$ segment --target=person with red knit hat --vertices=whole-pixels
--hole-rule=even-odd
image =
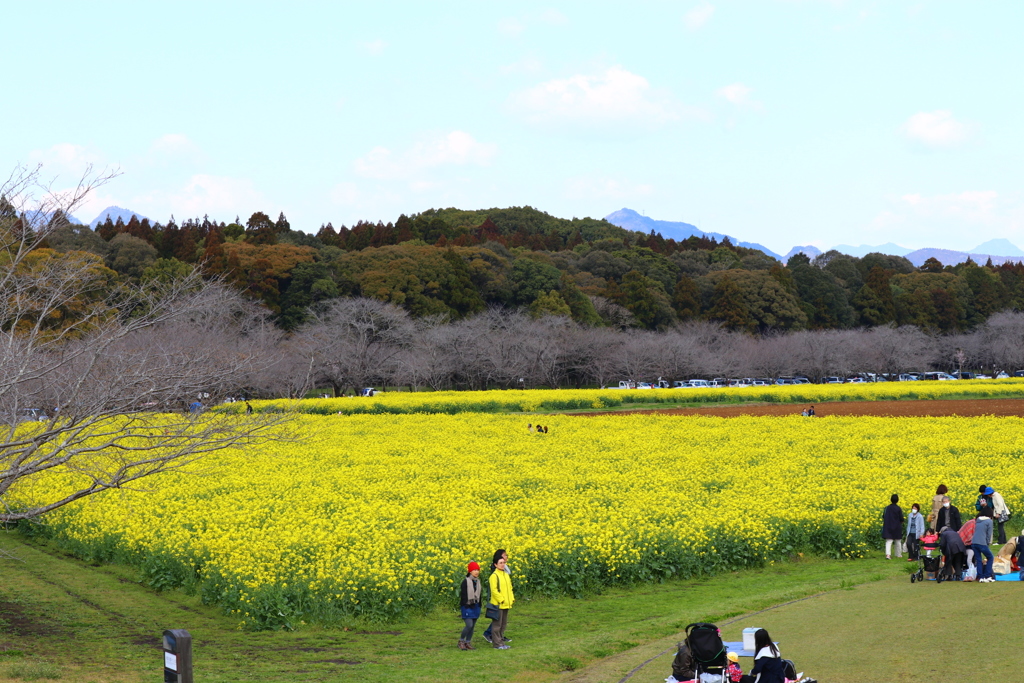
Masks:
[[[472,561],[467,565],[467,573],[461,584],[460,593],[461,616],[465,624],[458,642],[458,649],[463,650],[472,650],[477,649],[470,645],[476,623],[480,616],[481,608],[482,585],[479,579],[480,569],[478,562]]]

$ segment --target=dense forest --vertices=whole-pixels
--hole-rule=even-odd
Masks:
[[[294,330],[309,322],[317,307],[337,298],[366,297],[398,305],[415,318],[465,319],[495,306],[521,310],[533,317],[566,316],[585,326],[663,330],[683,321],[710,321],[730,330],[758,334],[794,330],[831,330],[912,325],[929,332],[953,333],[973,330],[999,310],[1024,310],[1024,264],[965,263],[947,267],[932,259],[917,269],[905,258],[875,253],[858,259],[832,250],[812,260],[799,253],[784,264],[761,252],[701,237],[678,242],[658,235],[627,231],[600,219],[560,219],[528,206],[474,211],[430,210],[389,223],[360,222],[351,227],[324,224],[314,235],[292,229],[283,213],[275,221],[261,211],[226,224],[206,218],[153,224],[133,217],[127,224],[109,220],[93,229],[68,222],[59,212],[50,218],[49,235],[37,251],[40,263],[58,253],[77,252],[80,258],[94,260],[98,285],[172,278],[197,266],[210,277],[220,277],[268,308],[280,329]],[[0,217],[18,221],[11,205],[0,199]]]

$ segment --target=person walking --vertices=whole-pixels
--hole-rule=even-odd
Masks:
[[[885,545],[886,559],[891,559],[892,555],[892,548],[894,541],[896,546],[896,558],[902,557],[902,553],[901,544],[904,537],[903,530],[903,515],[902,510],[898,504],[899,498],[898,494],[893,493],[891,497],[891,504],[884,509],[883,515],[882,538],[886,541]]]
[[[495,569],[498,559],[505,559],[504,571],[511,577],[511,571],[508,565],[508,553],[503,549],[496,550],[492,559],[491,567],[492,571]],[[493,621],[488,626],[483,635],[484,639],[489,643],[492,643],[492,635]],[[507,635],[503,633],[503,640],[507,643],[512,640]]]
[[[510,649],[503,637],[508,618],[508,613],[514,604],[514,595],[510,576],[505,572],[506,560],[502,557],[496,561],[494,568],[489,579],[490,595],[490,602],[498,608],[498,614],[492,620],[491,629],[491,643],[495,649]]]
[[[941,529],[941,526],[937,522],[939,513],[942,507],[942,498],[948,494],[948,489],[946,485],[940,484],[936,490],[936,494],[932,497],[931,514],[926,518],[926,522],[936,529]]]
[[[959,509],[955,506],[953,506],[948,495],[943,495],[941,504],[932,527],[940,531],[946,527],[958,532],[962,526],[961,515]]]
[[[911,512],[907,520],[906,543],[908,550],[908,562],[916,562],[919,557],[919,540],[924,534],[925,528],[923,516],[920,513],[920,506],[916,503],[912,505]]]
[[[972,539],[972,546],[978,582],[995,582],[993,567],[994,557],[989,547],[992,540],[993,524],[991,515],[993,511],[983,502],[977,518]]]
[[[480,568],[478,562],[472,561],[467,566],[467,573],[460,586],[460,596],[461,616],[465,625],[461,633],[458,644],[459,650],[475,650],[471,642],[476,623],[480,616],[481,608],[482,587],[479,580]]]
[[[998,532],[998,544],[1005,544],[1007,540],[1004,526],[1006,521],[1010,519],[1011,514],[1001,494],[996,491],[991,487],[986,487],[985,493],[991,496],[993,516]]]

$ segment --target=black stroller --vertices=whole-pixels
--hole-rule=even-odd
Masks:
[[[921,555],[919,559],[920,563],[918,570],[911,575],[911,583],[925,581],[925,573],[927,572],[933,575],[937,583],[941,583],[945,579],[952,578],[941,572],[941,557],[937,555],[932,557]]]
[[[725,678],[725,670],[728,665],[727,651],[718,629],[714,624],[699,622],[690,624],[686,628],[686,643],[694,661],[696,673],[695,677],[698,681],[703,673],[720,676],[723,682]]]

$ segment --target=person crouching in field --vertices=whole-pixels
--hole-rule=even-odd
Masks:
[[[480,616],[482,588],[479,578],[480,570],[479,564],[474,561],[468,564],[466,576],[461,583],[460,594],[461,616],[465,624],[460,636],[458,646],[460,650],[472,650],[477,649],[470,645],[476,623]]]
[[[491,641],[494,649],[510,649],[509,645],[505,644],[504,633],[508,619],[508,613],[514,603],[514,597],[510,575],[505,571],[506,559],[500,556],[495,562],[493,570],[489,579],[490,597],[490,602],[498,608],[498,614],[492,619],[491,630]]]

